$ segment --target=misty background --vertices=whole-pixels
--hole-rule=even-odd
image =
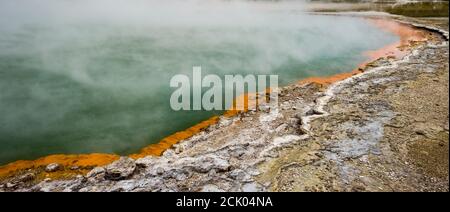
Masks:
[[[351,70],[366,59],[361,53],[395,42],[398,38],[372,25],[364,19],[345,17],[308,15],[303,12],[303,1],[260,2],[204,0],[8,0],[0,0],[0,118],[0,165],[19,159],[31,159],[49,154],[102,152],[128,154],[175,132],[184,129],[223,111],[185,111],[175,112],[170,109],[169,101],[172,90],[169,86],[170,78],[177,74],[191,75],[193,66],[202,66],[203,74],[216,74],[220,76],[227,74],[278,74],[281,86],[309,76],[328,75]]]

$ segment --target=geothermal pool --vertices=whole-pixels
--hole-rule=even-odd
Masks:
[[[223,111],[172,111],[169,102],[171,93],[175,90],[168,85],[171,77],[180,73],[191,75],[193,66],[201,66],[204,74],[216,74],[220,76],[227,74],[278,74],[281,86],[309,76],[323,76],[350,71],[367,59],[363,52],[377,49],[397,41],[397,37],[376,27],[366,20],[358,18],[310,15],[305,14],[295,7],[254,6],[250,4],[191,4],[184,2],[179,5],[173,4],[127,3],[106,9],[98,3],[85,4],[69,1],[65,4],[54,1],[26,1],[0,2],[0,29],[0,165],[20,159],[33,159],[50,154],[69,153],[90,153],[95,152],[125,154],[132,153],[173,133],[182,130]]]

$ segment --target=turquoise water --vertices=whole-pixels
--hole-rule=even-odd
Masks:
[[[351,70],[367,59],[361,53],[368,50],[373,50],[396,41],[396,37],[373,26],[365,20],[357,18],[322,16],[310,16],[298,13],[285,11],[265,12],[259,14],[261,18],[253,18],[242,21],[224,21],[220,18],[205,22],[195,20],[183,22],[147,22],[141,19],[137,22],[76,20],[64,21],[35,20],[31,18],[12,24],[4,19],[0,23],[0,165],[19,159],[32,159],[42,156],[59,153],[84,153],[99,152],[125,154],[136,152],[141,148],[173,133],[187,128],[222,111],[171,111],[169,104],[170,95],[175,90],[169,87],[170,77],[180,73],[191,75],[192,66],[201,65],[204,74],[243,74],[278,74],[281,86],[309,76],[329,75]]]

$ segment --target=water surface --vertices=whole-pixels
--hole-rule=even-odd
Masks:
[[[184,9],[170,5],[149,8],[138,5],[121,11],[130,15],[122,16],[114,11],[99,13],[95,7],[79,16],[77,8],[52,7],[48,9],[43,2],[42,9],[16,10],[2,4],[0,14],[0,164],[22,159],[34,159],[41,156],[59,153],[87,153],[98,152],[124,154],[132,153],[173,133],[184,129],[223,111],[171,111],[169,104],[169,98],[174,89],[169,87],[170,77],[180,73],[191,75],[192,66],[202,66],[203,74],[243,74],[278,74],[281,86],[309,76],[323,76],[351,70],[366,59],[362,52],[376,49],[397,41],[397,37],[382,30],[359,18],[306,15],[291,7],[274,10],[246,5],[219,7],[215,5],[208,7],[200,6]]]

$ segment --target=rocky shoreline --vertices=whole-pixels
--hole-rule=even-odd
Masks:
[[[412,19],[399,16],[389,18],[429,30],[434,33],[428,41],[408,46],[411,52],[401,59],[381,58],[367,65],[362,73],[328,86],[312,83],[295,84],[282,88],[279,94],[279,108],[272,105],[262,105],[258,111],[254,110],[231,117],[221,116],[218,122],[198,134],[175,145],[160,157],[149,156],[135,160],[123,157],[109,165],[97,167],[85,175],[80,175],[73,179],[36,181],[32,171],[6,179],[0,185],[0,191],[63,191],[74,192],[103,191],[448,191],[448,132],[448,19]],[[56,164],[50,164],[45,171],[51,173],[61,168]],[[353,15],[374,16],[354,13]]]

